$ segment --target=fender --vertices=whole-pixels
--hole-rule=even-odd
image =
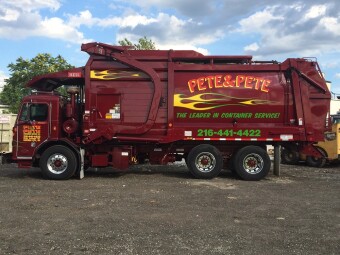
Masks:
[[[43,152],[45,150],[49,147],[55,145],[63,145],[71,149],[75,154],[77,158],[78,162],[78,167],[77,171],[79,171],[81,166],[80,166],[82,161],[81,158],[80,150],[81,148],[80,147],[69,140],[64,138],[57,140],[48,140],[37,147],[34,153],[33,162],[35,163],[32,165],[36,165],[37,163],[37,159],[36,155],[39,155],[39,159],[40,157],[40,156]]]

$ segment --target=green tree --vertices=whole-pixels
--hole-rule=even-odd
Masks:
[[[30,89],[25,87],[25,84],[35,76],[53,72],[56,72],[71,68],[73,67],[61,56],[53,57],[49,54],[45,53],[43,54],[39,54],[30,60],[24,59],[21,57],[18,58],[15,63],[10,63],[8,67],[10,74],[9,78],[5,80],[5,85],[0,95],[0,99],[2,103],[10,106],[9,111],[13,113],[17,113],[22,98],[30,93]]]
[[[156,48],[155,43],[150,39],[149,39],[145,36],[141,38],[140,38],[138,42],[139,43],[134,44],[126,38],[125,38],[122,40],[118,41],[119,45],[124,46],[130,46],[134,47],[135,50],[155,50]]]

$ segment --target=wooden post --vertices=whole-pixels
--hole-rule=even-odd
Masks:
[[[273,168],[274,175],[279,176],[280,176],[280,160],[281,162],[280,150],[281,146],[277,144],[275,144],[274,147],[274,170]]]

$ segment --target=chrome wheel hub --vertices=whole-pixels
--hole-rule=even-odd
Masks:
[[[54,174],[61,174],[66,171],[67,167],[68,167],[68,163],[67,159],[64,155],[60,154],[54,154],[50,156],[47,161],[47,166],[48,170]]]
[[[215,168],[216,164],[216,160],[213,154],[212,154],[208,152],[203,152],[199,154],[198,154],[195,160],[195,165],[197,169],[201,172],[209,172],[213,170]]]
[[[243,167],[247,173],[252,174],[256,174],[260,172],[261,172],[264,166],[264,162],[261,156],[255,153],[253,153],[246,156],[243,161]]]

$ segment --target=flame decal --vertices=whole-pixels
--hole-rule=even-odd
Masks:
[[[90,78],[92,79],[109,80],[113,80],[123,78],[148,78],[144,73],[140,72],[121,71],[109,70],[105,70],[101,71],[97,70],[91,70],[90,73]]]
[[[193,96],[187,97],[183,94],[174,94],[174,107],[180,107],[198,111],[202,111],[209,110],[226,106],[238,105],[239,106],[270,104],[275,103],[267,100],[251,99],[240,98],[228,96],[223,94],[213,93],[205,93],[199,94]]]

